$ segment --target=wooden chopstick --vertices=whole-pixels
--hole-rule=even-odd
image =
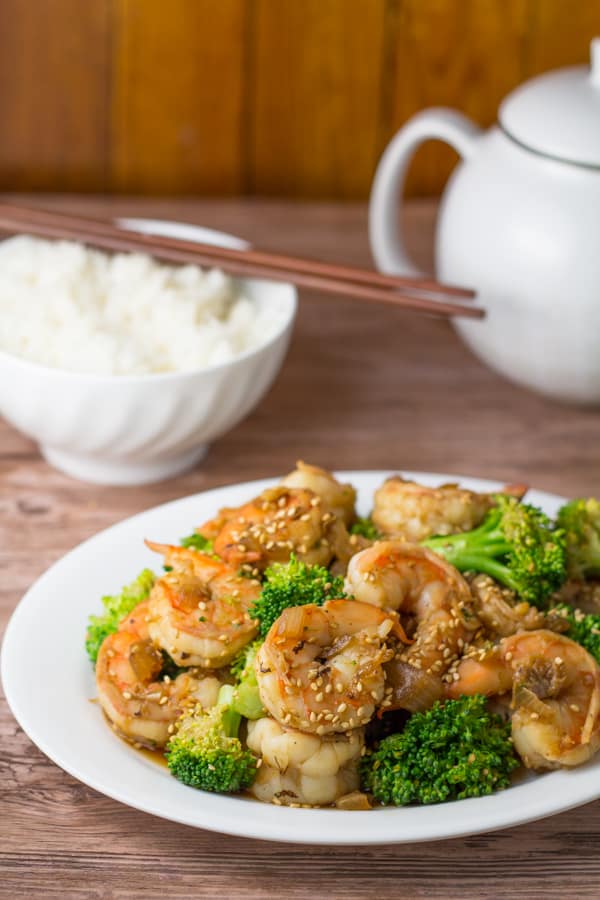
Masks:
[[[308,259],[297,258],[275,253],[267,253],[253,249],[241,251],[230,248],[201,244],[197,242],[171,238],[155,234],[145,236],[151,238],[152,242],[165,247],[174,246],[192,248],[209,248],[212,256],[227,260],[238,260],[241,252],[247,261],[287,271],[299,271],[344,280],[399,289],[411,288],[426,293],[436,293],[470,300],[476,295],[473,290],[444,284],[432,279],[388,275],[371,270]],[[109,222],[81,216],[7,204],[0,204],[0,212],[6,215],[23,217],[29,221],[53,224],[63,223],[90,232],[106,234],[114,233],[115,226]]]
[[[481,308],[448,301],[448,297],[470,299],[475,295],[472,291],[442,284],[430,279],[401,278],[361,269],[251,250],[239,250],[155,235],[141,234],[97,219],[0,203],[0,230],[16,231],[56,239],[69,239],[111,251],[146,252],[160,259],[181,264],[193,263],[205,266],[216,266],[236,276],[290,281],[300,287],[441,315],[461,315],[479,319],[485,314]]]

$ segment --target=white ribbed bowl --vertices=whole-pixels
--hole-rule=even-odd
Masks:
[[[189,468],[205,454],[208,444],[234,426],[256,406],[276,377],[287,350],[296,311],[296,289],[290,284],[257,280],[239,280],[243,293],[278,317],[280,323],[273,337],[256,349],[244,353],[229,362],[190,372],[125,376],[107,376],[73,372],[42,366],[0,351],[0,413],[17,428],[38,442],[45,458],[57,468],[77,478],[101,484],[132,485],[161,480]],[[247,246],[245,242],[226,234],[195,226],[150,220],[126,219],[119,223],[133,230],[240,248]]]

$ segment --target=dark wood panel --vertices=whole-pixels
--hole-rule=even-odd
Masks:
[[[528,32],[530,0],[466,0],[450,5],[444,2],[422,2],[418,0],[392,0],[395,47],[392,70],[393,88],[392,108],[386,138],[419,110],[432,106],[454,106],[485,127],[495,121],[497,108],[502,98],[526,77],[523,61],[525,39]],[[427,144],[418,152],[407,181],[407,194],[429,194],[439,190],[457,159],[456,154],[446,146],[436,142]]]
[[[366,197],[378,157],[392,134],[417,110],[434,104],[460,108],[484,126],[494,121],[501,97],[527,77],[558,66],[587,62],[591,37],[600,33],[600,3],[569,3],[559,0],[247,0],[0,0],[0,189],[109,190],[146,194],[261,194],[348,199]],[[455,159],[453,151],[433,143],[418,154],[408,184],[408,194],[438,193]]]
[[[195,193],[218,194],[239,193],[242,187],[243,155],[241,140],[244,50],[247,4],[239,0],[115,0],[113,27],[113,80],[112,101],[111,184],[114,189],[144,193]]]
[[[0,183],[4,189],[37,189],[96,190],[105,188],[109,147],[107,134],[109,51],[109,0],[36,0],[0,0]]]
[[[249,154],[250,188],[255,193],[348,198],[367,193],[378,152],[377,136],[384,39],[385,3],[381,0],[280,0],[257,0],[253,5],[252,104],[250,115]]]
[[[533,75],[554,67],[589,63],[589,43],[595,37],[600,37],[600,5],[597,1],[576,3],[563,3],[545,0],[531,0],[532,6],[530,26],[528,30],[525,63],[528,74]]]

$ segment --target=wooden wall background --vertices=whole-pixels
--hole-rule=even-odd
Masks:
[[[148,194],[277,195],[292,197],[348,199],[365,198],[379,154],[396,129],[421,107],[444,104],[459,107],[483,126],[493,121],[499,100],[522,79],[552,67],[587,61],[589,39],[600,32],[599,0],[0,0],[0,190],[107,191]],[[432,144],[421,151],[412,170],[409,189],[414,195],[438,192],[454,159],[451,150]]]

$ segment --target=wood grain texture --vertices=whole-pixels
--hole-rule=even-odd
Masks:
[[[94,487],[75,482],[46,466],[34,445],[3,422],[0,427],[0,629],[30,582],[74,545],[118,520],[156,504],[225,483],[281,474],[299,457],[342,468],[425,469],[520,481],[563,494],[600,493],[598,457],[599,412],[558,405],[511,385],[483,367],[460,342],[448,323],[308,294],[302,298],[292,346],[276,385],[253,414],[212,446],[204,462],[190,473],[162,484],[130,489]],[[181,826],[131,810],[88,789],[50,763],[20,731],[2,699],[0,703],[0,897],[7,900],[38,898],[175,898],[290,898],[352,900],[399,898],[558,900],[567,897],[598,898],[600,881],[600,802],[536,823],[497,833],[438,843],[341,849],[282,845],[226,837]],[[47,202],[92,215],[143,215],[186,220],[238,233],[263,246],[349,262],[369,263],[364,206],[305,205],[300,208],[282,203],[58,199]],[[430,261],[434,205],[423,203],[410,205],[408,233],[413,253],[423,266]]]
[[[416,111],[433,106],[455,106],[483,127],[495,122],[497,108],[502,98],[528,75],[524,65],[525,38],[528,34],[530,3],[526,0],[465,0],[451,7],[441,1],[424,3],[420,0],[394,0],[390,5],[390,26],[388,40],[393,39],[395,51],[391,56],[391,111],[384,136],[384,144]],[[456,162],[457,156],[446,144],[428,143],[419,151],[406,184],[407,194],[422,195],[438,191]]]
[[[254,6],[253,50],[251,65],[253,85],[249,156],[250,188],[253,193],[295,196],[354,197],[366,194],[378,156],[377,133],[382,66],[385,4],[380,0],[306,0],[300,3],[290,0],[274,3],[270,0],[256,0]]]
[[[535,74],[545,71],[551,67],[570,65],[587,61],[587,57],[576,53],[575,48],[576,44],[587,47],[592,39],[600,35],[600,4],[594,2],[571,4],[567,14],[566,5],[545,0],[531,0],[530,16],[525,49],[524,64],[528,73]]]
[[[499,100],[523,79],[554,67],[588,62],[590,38],[600,33],[600,3],[559,0],[178,0],[1,0],[0,11],[0,189],[106,190],[144,194],[241,194],[348,199],[366,198],[377,161],[391,135],[422,107],[445,104],[462,110],[484,127],[494,121]],[[408,194],[438,193],[457,157],[446,146],[431,143],[417,154],[407,186]]]
[[[112,188],[144,193],[185,193],[223,194],[240,192],[242,175],[241,112],[243,89],[243,48],[246,8],[242,0],[127,0],[114,0],[113,29],[112,136],[110,160]]]
[[[64,190],[101,190],[105,188],[109,153],[108,136],[109,9],[111,0],[95,0],[91,3],[82,3],[78,0],[1,0],[0,9],[0,176],[3,189],[56,189],[57,184]]]

